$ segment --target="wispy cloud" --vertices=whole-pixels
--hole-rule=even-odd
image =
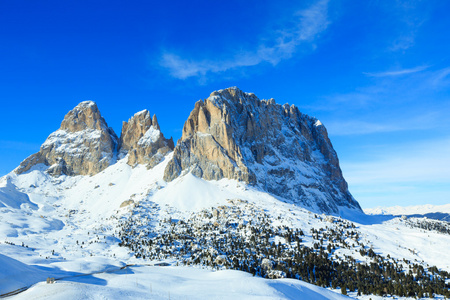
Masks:
[[[161,66],[169,70],[170,76],[180,79],[184,79],[197,76],[205,76],[208,72],[217,73],[232,69],[243,67],[253,66],[262,62],[262,60],[255,57],[244,55],[242,55],[234,59],[218,61],[210,60],[204,60],[200,61],[182,58],[181,56],[171,53],[164,53],[161,58]]]
[[[423,65],[425,66],[420,66],[412,68],[396,70],[394,71],[374,72],[375,73],[369,72],[364,72],[365,75],[375,77],[382,77],[397,76],[406,75],[423,71],[429,68],[429,66]]]
[[[322,117],[334,134],[340,135],[395,131],[417,129],[430,129],[442,124],[450,125],[450,120],[446,114],[450,106],[450,98],[448,94],[450,83],[450,67],[434,69],[426,65],[412,68],[374,73],[367,73],[366,85],[354,88],[348,92],[328,94],[300,106],[305,112],[327,114],[333,113],[332,119],[327,120]],[[333,131],[330,125],[335,126]]]
[[[414,46],[416,41],[416,37],[418,33],[421,26],[427,21],[428,17],[428,11],[429,9],[427,1],[409,1],[398,0],[393,3],[389,3],[387,7],[391,11],[392,7],[396,7],[397,11],[397,17],[401,24],[399,30],[400,32],[398,36],[392,43],[387,49],[394,52],[399,51],[404,51]]]
[[[171,76],[180,79],[185,79],[191,77],[204,76],[208,73],[218,73],[243,67],[255,66],[264,63],[269,63],[275,65],[283,60],[291,58],[301,45],[306,42],[312,43],[320,33],[324,31],[330,23],[328,16],[328,0],[320,0],[308,8],[295,13],[292,17],[296,19],[296,25],[281,31],[271,32],[266,39],[271,43],[261,42],[255,50],[228,54],[230,58],[222,59],[210,59],[198,60],[187,58],[170,51],[163,53],[161,57],[160,65],[164,68],[168,70]],[[227,56],[227,53],[221,55]]]

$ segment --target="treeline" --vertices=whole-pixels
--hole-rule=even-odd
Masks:
[[[412,297],[433,297],[436,293],[450,298],[450,285],[445,282],[450,278],[450,274],[435,267],[425,268],[404,259],[400,261],[376,254],[373,249],[364,244],[354,224],[340,219],[332,219],[325,228],[313,229],[309,232],[311,239],[307,244],[303,241],[305,234],[301,229],[295,229],[282,226],[271,226],[271,219],[267,214],[256,209],[250,205],[246,205],[244,211],[237,204],[210,212],[204,211],[186,220],[144,220],[136,213],[122,221],[118,235],[121,241],[120,245],[127,247],[139,258],[154,260],[174,258],[184,265],[201,265],[213,268],[226,268],[240,270],[266,278],[296,278],[323,287],[340,288],[342,293],[355,292],[359,295],[363,294],[407,296]],[[344,251],[337,253],[339,249],[357,250],[363,259],[358,261]]]
[[[405,224],[413,228],[419,228],[425,230],[432,231],[436,231],[441,233],[450,235],[450,225],[448,222],[444,221],[434,220],[423,218],[410,218],[405,221]]]

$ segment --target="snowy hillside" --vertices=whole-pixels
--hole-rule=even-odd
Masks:
[[[282,202],[263,191],[234,180],[206,181],[188,173],[167,184],[163,179],[165,166],[170,159],[170,153],[161,164],[149,170],[141,164],[133,168],[127,164],[127,157],[94,176],[68,176],[52,177],[45,172],[47,167],[40,165],[26,173],[19,175],[12,173],[1,179],[2,206],[0,210],[0,251],[4,267],[1,271],[0,289],[2,294],[49,278],[69,277],[53,285],[39,284],[16,296],[20,299],[40,296],[77,298],[81,295],[138,298],[147,295],[155,298],[170,292],[173,300],[186,294],[195,299],[212,296],[231,298],[240,296],[247,298],[258,297],[296,299],[300,295],[338,299],[338,294],[292,279],[263,279],[259,277],[282,278],[291,276],[280,262],[293,253],[305,253],[305,257],[327,258],[351,269],[356,263],[369,264],[375,261],[401,266],[404,271],[413,270],[413,264],[423,266],[425,273],[435,264],[439,270],[450,271],[450,254],[446,250],[450,242],[450,235],[409,226],[406,220],[384,216],[370,216],[350,210],[347,217],[350,221],[336,217],[315,214],[295,205]],[[71,278],[75,275],[117,269],[129,264],[154,264],[162,261],[169,263],[171,267],[132,267],[126,271]],[[318,285],[327,285],[317,276],[312,280],[299,270],[298,277]],[[356,297],[357,293],[353,286],[346,286],[346,293]],[[341,293],[341,286],[330,282],[329,289]],[[262,269],[263,257],[268,257],[270,267]],[[279,254],[264,254],[272,245]],[[243,268],[246,273],[225,270]],[[226,290],[222,281],[230,282],[230,287]],[[191,294],[187,291],[201,289],[200,293]],[[34,276],[21,276],[25,272]]]
[[[236,181],[209,182],[188,175],[167,185],[162,180],[164,163],[149,171],[143,166],[131,168],[124,159],[93,177],[82,176],[54,178],[42,171],[47,168],[39,166],[28,173],[20,175],[12,173],[2,179],[1,193],[3,206],[0,211],[1,225],[0,233],[1,271],[0,290],[2,294],[43,281],[48,277],[65,278],[53,286],[39,284],[15,297],[27,299],[41,297],[58,299],[62,297],[77,298],[82,296],[114,298],[118,297],[141,298],[145,295],[156,298],[171,294],[172,299],[189,297],[195,299],[216,296],[227,298],[255,298],[263,296],[269,299],[293,299],[299,294],[320,299],[340,299],[339,295],[321,288],[295,280],[279,281],[269,281],[236,271],[225,271],[213,272],[196,268],[177,267],[165,268],[131,268],[113,275],[108,273],[84,277],[72,277],[79,274],[118,269],[128,263],[149,263],[149,261],[138,260],[125,248],[120,247],[114,233],[117,229],[114,217],[129,213],[138,202],[156,201],[163,210],[160,217],[167,216],[168,210],[177,209],[182,214],[224,204],[226,200],[243,193],[256,198],[258,193],[248,192]],[[122,203],[133,200],[129,206],[120,209]],[[125,275],[128,285],[123,286]],[[191,201],[182,201],[183,197]]]
[[[115,299],[259,299],[349,299],[341,295],[319,287],[293,279],[273,280],[265,280],[240,271],[226,270],[213,272],[208,270],[184,267],[132,266],[127,268],[93,275],[67,277],[61,280],[57,280],[55,284],[40,283],[12,298],[15,299]],[[36,276],[32,272],[26,276]]]

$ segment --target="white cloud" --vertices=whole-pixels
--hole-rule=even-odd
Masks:
[[[261,60],[257,60],[253,57],[247,57],[243,56],[233,60],[219,61],[206,60],[200,61],[185,59],[173,53],[165,53],[162,55],[161,66],[169,70],[170,75],[176,78],[181,79],[197,76],[204,76],[207,72],[217,73],[240,67],[244,67],[253,66],[261,63]]]
[[[296,26],[280,31],[270,33],[268,40],[273,41],[270,45],[266,43],[262,43],[253,51],[246,51],[229,55],[233,58],[219,60],[217,59],[194,60],[186,58],[172,52],[164,52],[161,58],[160,65],[168,70],[171,76],[180,79],[185,79],[191,77],[204,76],[208,73],[218,73],[233,69],[258,65],[262,63],[269,63],[275,65],[282,60],[291,58],[297,51],[300,45],[305,42],[313,42],[316,37],[327,28],[330,22],[328,19],[328,0],[320,0],[308,8],[295,13],[293,17],[297,18]]]
[[[402,69],[393,71],[388,71],[372,73],[370,72],[364,72],[364,74],[369,76],[376,77],[380,77],[397,76],[406,75],[415,73],[420,72],[425,70],[430,67],[428,66],[418,66],[418,67],[406,69]]]
[[[415,45],[416,36],[418,35],[420,28],[428,19],[430,8],[429,1],[413,1],[409,0],[407,1],[396,1],[393,3],[388,3],[386,7],[390,12],[394,6],[395,18],[400,21],[398,22],[399,28],[392,28],[393,31],[399,30],[399,35],[391,44],[388,48],[389,51],[405,51]]]
[[[412,185],[401,187],[393,185],[374,186],[372,189],[359,186],[354,187],[350,184],[350,190],[352,194],[359,203],[363,209],[366,208],[401,206],[410,206],[430,204],[433,205],[443,205],[449,203],[450,195],[450,188],[438,188],[431,186],[422,186]]]

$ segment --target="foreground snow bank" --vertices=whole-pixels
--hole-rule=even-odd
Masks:
[[[0,254],[0,294],[10,292],[22,288],[27,287],[39,281],[45,280],[47,276],[46,272],[39,269],[39,268],[25,264],[19,261],[4,255]]]
[[[335,299],[349,299],[349,298],[325,289],[297,280],[290,279],[268,280],[258,277],[254,277],[247,273],[231,270],[215,271],[186,267],[132,267],[115,273],[103,273],[92,276],[69,278],[63,281],[59,281],[54,284],[41,283],[12,298],[15,299],[36,299],[40,298],[51,299],[192,299]]]

